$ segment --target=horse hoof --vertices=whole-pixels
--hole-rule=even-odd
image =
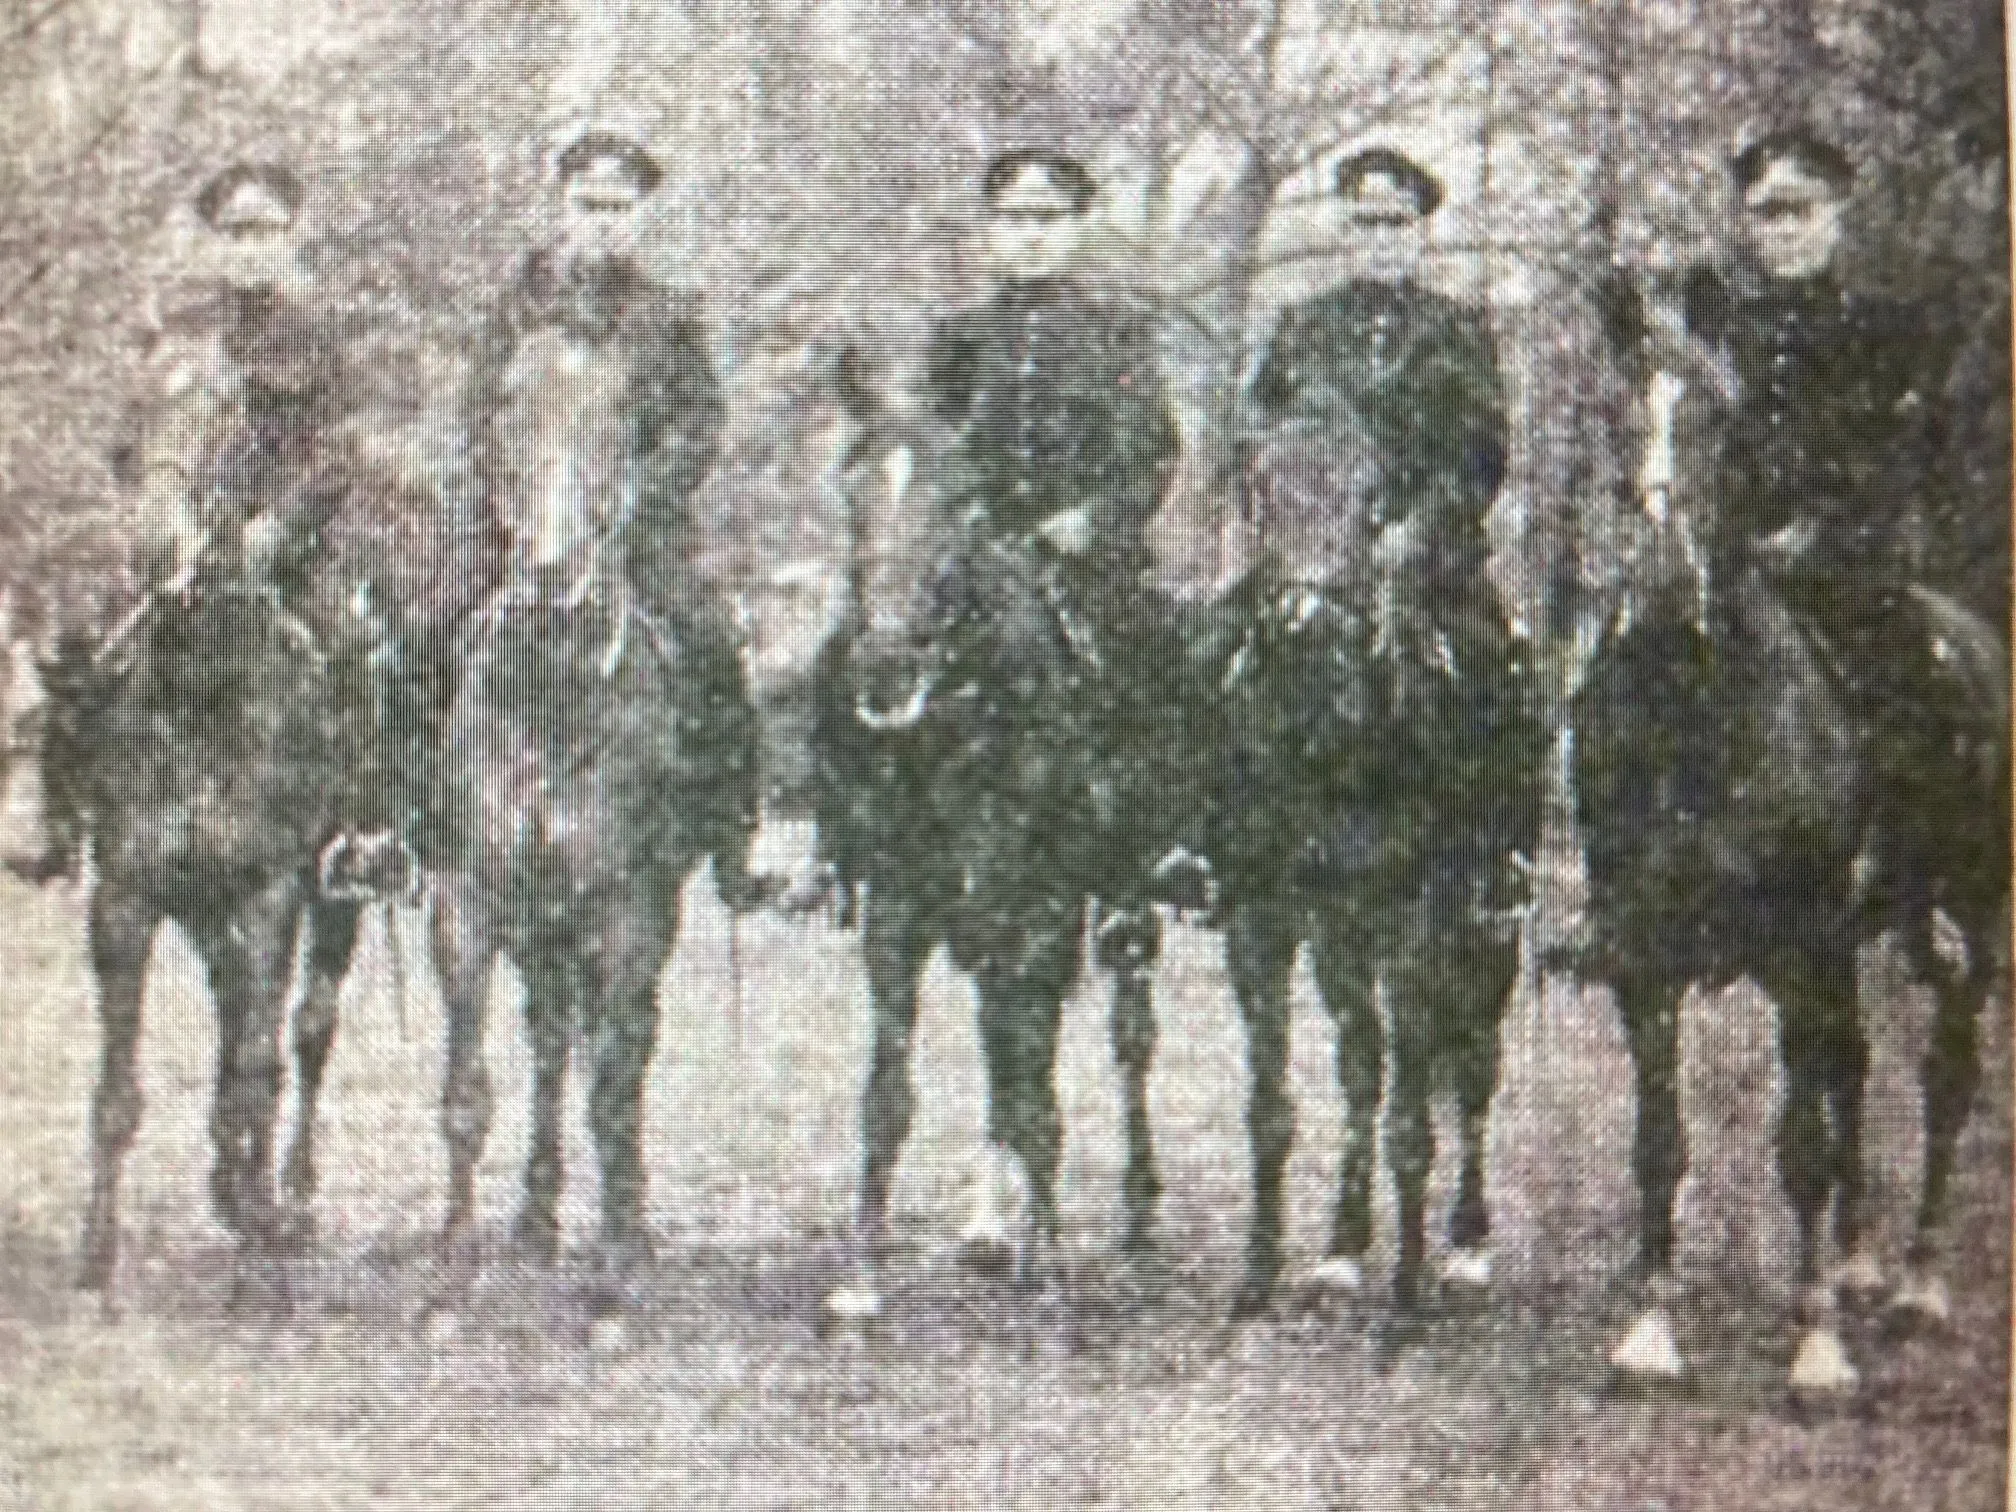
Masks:
[[[289,1258],[300,1258],[309,1254],[315,1245],[317,1229],[316,1220],[312,1211],[304,1207],[290,1205],[277,1212],[272,1223],[271,1247],[274,1254]]]
[[[1889,1303],[1888,1316],[1892,1325],[1906,1331],[1922,1328],[1942,1330],[1950,1326],[1952,1318],[1951,1295],[1942,1276],[1929,1272],[1913,1270],[1908,1273]]]
[[[1299,1290],[1304,1300],[1313,1303],[1357,1300],[1365,1290],[1363,1267],[1357,1258],[1344,1256],[1331,1256],[1314,1265],[1303,1278]]]
[[[632,1335],[628,1320],[622,1313],[612,1311],[593,1318],[589,1324],[586,1336],[586,1347],[592,1355],[606,1358],[626,1353],[632,1347]]]
[[[1493,1257],[1489,1250],[1480,1246],[1464,1246],[1453,1250],[1444,1261],[1441,1270],[1441,1281],[1444,1288],[1452,1292],[1476,1294],[1490,1290],[1493,1274]]]
[[[436,1300],[423,1305],[415,1320],[414,1333],[417,1341],[426,1349],[437,1351],[451,1347],[461,1338],[462,1321],[459,1313],[448,1303]]]
[[[559,1238],[557,1222],[522,1213],[514,1222],[511,1234],[512,1254],[522,1263],[542,1269],[551,1269],[558,1261]]]
[[[1610,1354],[1608,1362],[1619,1379],[1635,1385],[1667,1387],[1679,1386],[1687,1379],[1687,1367],[1676,1338],[1671,1317],[1664,1306],[1655,1305],[1642,1314]]]
[[[1272,1305],[1272,1287],[1264,1281],[1249,1278],[1236,1293],[1229,1311],[1229,1320],[1236,1324],[1257,1320],[1269,1315]]]
[[[883,1319],[885,1303],[879,1289],[868,1281],[858,1281],[837,1286],[822,1299],[818,1331],[821,1338],[858,1336],[867,1333]]]
[[[1844,1305],[1860,1309],[1874,1308],[1887,1288],[1879,1262],[1866,1251],[1858,1250],[1841,1262],[1832,1273],[1831,1280],[1834,1291]]]
[[[1823,1405],[1843,1401],[1853,1396],[1859,1388],[1859,1375],[1837,1330],[1832,1325],[1821,1325],[1809,1329],[1802,1339],[1792,1364],[1789,1381],[1792,1398],[1802,1405]]]
[[[991,1279],[1005,1279],[1015,1274],[1018,1268],[1017,1246],[1004,1234],[970,1229],[961,1235],[958,1246],[958,1261],[963,1268]]]

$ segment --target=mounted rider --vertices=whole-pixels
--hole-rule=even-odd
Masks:
[[[1171,796],[1157,763],[1175,751],[1173,610],[1150,584],[1146,531],[1172,476],[1179,440],[1162,385],[1154,327],[1143,314],[1087,288],[1073,273],[1097,187],[1082,163],[1061,153],[1029,147],[1000,154],[984,175],[988,252],[999,279],[991,298],[940,323],[928,347],[924,395],[929,411],[953,435],[938,480],[941,527],[949,538],[920,624],[926,639],[984,636],[997,671],[1012,689],[1033,690],[1061,662],[1067,695],[1038,716],[1056,746],[1054,761],[1075,767],[1082,779],[1079,809],[1049,839],[1071,887],[1102,895],[1110,905],[1101,948],[1153,953],[1153,917],[1136,898],[1143,858],[1125,853]],[[984,769],[975,773],[982,787],[1009,774]]]
[[[1974,837],[1972,861],[1992,899],[2007,887],[2007,771],[2006,684],[2006,531],[2001,533],[2005,571],[1981,573],[1975,563],[1956,564],[1934,537],[1952,528],[1945,508],[1946,384],[1953,357],[1951,333],[1923,306],[1846,289],[1836,271],[1855,166],[1838,147],[1802,129],[1764,135],[1731,162],[1746,241],[1762,275],[1696,331],[1724,352],[1736,385],[1716,461],[1716,513],[1709,552],[1709,579],[1739,593],[1743,574],[1753,568],[1793,617],[1810,652],[1847,707],[1871,758],[1879,855],[1930,843],[1945,852]],[[1975,805],[1992,792],[2006,822],[1989,824]],[[1995,603],[1974,603],[1969,583],[1998,584]],[[1879,889],[1913,884],[1879,869]],[[1891,902],[1929,912],[1930,899],[1895,898]]]
[[[660,184],[664,169],[640,143],[618,132],[593,127],[570,140],[553,160],[562,235],[555,245],[532,251],[487,332],[472,375],[469,404],[472,458],[484,506],[523,557],[510,581],[558,604],[600,590],[621,603],[611,659],[640,653],[676,660],[676,736],[688,795],[702,806],[701,826],[723,898],[735,905],[751,899],[745,860],[758,817],[758,731],[730,606],[695,563],[700,541],[691,500],[715,457],[725,409],[697,311],[649,275],[638,248],[638,207]],[[573,547],[605,530],[614,552],[598,554],[585,575],[562,581]]]
[[[1298,772],[1275,775],[1290,788],[1309,787],[1327,808],[1375,810],[1409,792],[1444,799],[1411,826],[1387,826],[1408,851],[1439,850],[1455,863],[1528,845],[1539,794],[1512,791],[1505,778],[1533,767],[1524,746],[1535,737],[1522,689],[1524,658],[1487,572],[1486,518],[1505,475],[1508,426],[1496,345],[1483,313],[1417,281],[1428,225],[1445,192],[1435,176],[1399,152],[1376,146],[1343,158],[1333,181],[1355,271],[1345,282],[1283,311],[1248,392],[1256,428],[1251,480],[1259,559],[1228,600],[1228,625],[1248,654],[1233,654],[1225,685],[1237,700],[1262,643],[1307,651],[1328,639],[1343,653],[1319,658],[1339,679],[1325,693],[1304,689],[1293,742],[1252,738],[1301,751]],[[1310,878],[1408,860],[1360,853],[1359,841],[1344,833],[1328,854],[1303,857]],[[1352,756],[1350,728],[1369,717],[1394,733],[1379,751]],[[1233,807],[1275,801],[1247,784],[1227,797]]]
[[[149,389],[114,463],[133,489],[128,536],[135,575],[152,591],[187,592],[207,581],[245,580],[292,596],[349,484],[347,458],[331,432],[344,400],[339,354],[327,328],[305,309],[295,229],[304,194],[299,178],[283,164],[234,163],[205,184],[194,199],[194,213],[207,234],[198,242],[198,270],[216,277],[194,308],[177,308],[171,325],[149,336]]]

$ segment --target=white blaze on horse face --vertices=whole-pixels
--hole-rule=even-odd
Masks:
[[[1648,434],[1639,477],[1639,485],[1645,509],[1657,524],[1666,524],[1671,491],[1675,478],[1675,422],[1679,403],[1685,391],[1685,380],[1674,374],[1662,371],[1653,375],[1647,396]]]
[[[543,331],[527,339],[514,359],[504,381],[507,399],[495,432],[506,457],[502,515],[521,557],[535,568],[563,566],[626,517],[631,486],[626,402],[628,368],[618,353],[576,342],[556,331]]]

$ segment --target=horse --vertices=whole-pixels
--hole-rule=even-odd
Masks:
[[[298,1245],[306,1224],[277,1201],[272,1138],[282,1075],[279,1041],[300,924],[334,820],[334,797],[345,767],[346,720],[323,648],[267,587],[228,578],[197,579],[175,592],[156,592],[104,639],[52,621],[39,651],[10,635],[12,674],[6,699],[7,866],[27,879],[42,880],[77,869],[88,844],[97,880],[88,903],[87,944],[103,1038],[91,1119],[93,1175],[81,1246],[80,1288],[104,1293],[116,1275],[120,1168],[138,1130],[142,1102],[135,1069],[146,964],[156,927],[170,918],[182,926],[207,969],[221,1031],[210,1134],[216,1153],[209,1187],[214,1208],[252,1266]],[[301,1196],[312,1183],[313,1097],[334,1018],[304,1014],[297,1041],[305,1115],[288,1160],[289,1190]]]
[[[1061,565],[1030,542],[999,540],[957,547],[937,542],[936,569],[903,628],[871,627],[852,615],[827,639],[814,676],[820,837],[847,901],[857,900],[874,1029],[861,1110],[863,1149],[854,1242],[864,1275],[828,1295],[827,1315],[843,1321],[879,1313],[891,1183],[912,1118],[910,1060],[921,976],[940,943],[976,981],[988,1093],[989,1150],[959,1242],[962,1259],[1038,1287],[1054,1274],[1061,1131],[1053,1081],[1062,1001],[1081,968],[1088,934],[1097,964],[1113,975],[1109,1034],[1122,1079],[1126,1136],[1123,1254],[1150,1253],[1161,1186],[1146,1103],[1156,1035],[1150,981],[1162,934],[1151,899],[1153,865],[1179,839],[1184,820],[1182,699],[1166,682],[1182,661],[1172,636],[1162,655],[1130,659],[1156,669],[1123,690],[1103,673],[1113,631],[1076,608]],[[1157,626],[1152,604],[1100,605]],[[1089,714],[1088,682],[1109,690],[1103,715]],[[908,487],[908,468],[894,469],[896,491]]]
[[[1282,1272],[1282,1179],[1295,1128],[1287,1087],[1291,969],[1305,940],[1321,999],[1336,1028],[1335,1070],[1346,1107],[1338,1188],[1327,1255],[1304,1280],[1311,1295],[1351,1298],[1363,1291],[1383,1078],[1389,1103],[1388,1155],[1398,1191],[1398,1242],[1391,1296],[1402,1314],[1419,1308],[1426,1255],[1426,1186],[1434,1151],[1429,1099],[1436,1069],[1448,1066],[1459,1107],[1462,1157],[1442,1278],[1450,1288],[1483,1289],[1492,1274],[1483,1166],[1489,1107],[1498,1076],[1498,1030],[1519,969],[1520,855],[1533,856],[1539,836],[1547,745],[1520,650],[1486,579],[1425,590],[1404,558],[1382,561],[1364,520],[1343,509],[1329,458],[1292,445],[1255,455],[1255,494],[1279,504],[1291,492],[1330,533],[1338,572],[1320,581],[1298,581],[1300,554],[1264,556],[1210,612],[1193,642],[1220,700],[1218,771],[1206,850],[1218,877],[1227,966],[1247,1031],[1254,1198],[1235,1319],[1267,1310]],[[1379,1009],[1382,983],[1391,1022],[1390,1040]]]
[[[1779,1173],[1798,1222],[1797,1312],[1805,1324],[1790,1372],[1794,1392],[1823,1397],[1853,1393],[1860,1380],[1836,1327],[1836,1301],[1880,1294],[1883,1275],[1863,1243],[1862,1101],[1869,1055],[1856,969],[1860,946],[1891,927],[1938,1002],[1923,1078],[1926,1155],[1909,1278],[1894,1298],[1900,1316],[1944,1316],[1946,1296],[1931,1268],[1957,1141],[1979,1076],[1975,1018],[1994,988],[1997,930],[2008,897],[2008,654],[1999,634],[1954,600],[1925,585],[1912,586],[1890,628],[1896,644],[1921,654],[1880,697],[1908,710],[1928,691],[1951,707],[1982,710],[1971,738],[1936,718],[1915,734],[1908,719],[1871,727],[1850,707],[1845,676],[1762,559],[1735,558],[1709,576],[1688,510],[1659,507],[1645,557],[1645,583],[1614,616],[1572,701],[1575,811],[1588,866],[1590,946],[1583,970],[1613,987],[1633,1060],[1638,1108],[1633,1165],[1641,1200],[1637,1263],[1650,1301],[1610,1355],[1623,1378],[1664,1384],[1684,1380],[1688,1367],[1673,1330],[1673,1200],[1687,1161],[1677,1090],[1679,1002],[1690,985],[1723,986],[1746,974],[1777,1004],[1786,1089],[1778,1136]],[[1682,385],[1666,373],[1649,444],[1671,459],[1674,416]],[[1830,1199],[1837,1264],[1823,1267]]]
[[[575,1028],[585,1037],[591,1068],[589,1114],[601,1171],[600,1258],[625,1275],[651,1258],[641,1137],[644,1082],[658,1033],[657,980],[677,938],[682,886],[719,839],[700,824],[692,745],[705,738],[682,713],[679,681],[692,676],[679,632],[633,602],[623,570],[608,563],[621,523],[576,521],[545,560],[514,536],[512,565],[456,642],[458,684],[448,716],[435,861],[431,861],[432,937],[447,1017],[447,1058],[441,1118],[449,1155],[448,1204],[441,1239],[451,1255],[462,1251],[474,1218],[474,1173],[487,1133],[491,1102],[483,1045],[488,972],[495,956],[508,953],[524,979],[535,1075],[531,1141],[512,1242],[527,1259],[549,1265],[558,1255],[562,1095]]]

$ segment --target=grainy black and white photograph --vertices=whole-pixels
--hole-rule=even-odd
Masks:
[[[446,1512],[450,1509],[1320,1509],[1324,1512],[1983,1512],[2008,1505],[2011,1359],[2010,134],[2001,0],[0,0],[0,1512]]]

